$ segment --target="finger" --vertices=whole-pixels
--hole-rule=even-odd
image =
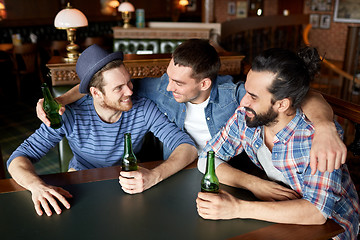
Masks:
[[[135,176],[134,172],[137,172],[135,171],[131,171],[127,172],[125,171],[121,171],[120,174],[121,177],[129,179],[132,178],[136,177]]]
[[[328,154],[327,163],[327,168],[326,170],[331,173],[332,172],[333,172],[336,162],[336,154],[332,153],[330,153]]]
[[[63,115],[63,114],[65,111],[65,107],[61,106],[61,108],[59,110],[59,114],[62,115]]]
[[[340,153],[336,154],[335,167],[334,165],[335,169],[339,169],[341,167],[342,161],[342,155],[343,154]]]
[[[317,170],[319,170],[321,172],[325,172],[327,168],[327,159],[325,155],[323,154],[319,154],[318,157],[317,166]]]
[[[344,143],[342,143],[342,149],[341,160],[341,164],[344,164],[346,161],[347,153],[347,149]]]
[[[50,126],[50,121],[47,119],[45,111],[43,109],[43,103],[44,99],[39,99],[38,104],[37,102],[36,110],[38,118],[42,121],[45,125]]]
[[[315,154],[311,152],[310,155],[310,162],[311,174],[314,175],[317,169],[317,162],[318,164],[317,158]]]
[[[207,219],[216,220],[217,218],[210,213],[202,211],[202,209],[199,211],[198,212],[200,217],[204,218],[202,219]]]
[[[73,196],[71,193],[66,190],[62,188],[57,188],[56,190],[62,195],[67,198],[72,198]]]
[[[119,179],[120,184],[123,185],[127,185],[131,186],[129,185],[133,186],[137,185],[137,181],[136,179],[132,177],[120,176]]]
[[[130,188],[122,187],[123,191],[129,194],[135,194],[143,192],[139,189],[134,189]]]
[[[50,193],[52,194],[60,201],[62,205],[66,207],[68,209],[70,208],[70,204],[69,203],[66,199],[61,193],[60,195],[61,190],[59,189],[58,188],[58,192],[54,190],[54,191]],[[59,214],[61,213],[61,208],[59,213],[59,211],[55,211]],[[57,202],[55,200],[56,205],[58,206]],[[64,190],[62,190],[65,192],[68,192]],[[52,202],[51,203],[53,206]]]
[[[213,203],[211,202],[200,199],[197,201],[197,205],[199,209],[202,209],[202,211],[210,211],[213,207]]]
[[[216,194],[203,192],[199,192],[198,194],[198,198],[199,198],[205,201],[211,201],[215,195],[218,195]]]
[[[34,206],[37,214],[40,216],[44,215],[43,214],[43,212],[40,205],[40,201],[35,200],[34,202]]]
[[[40,199],[41,205],[42,207],[47,215],[47,216],[51,216],[52,214],[52,212],[49,206],[48,202],[46,198],[42,198]]]
[[[50,204],[54,210],[57,214],[61,214],[62,211],[57,202],[53,196],[48,197],[46,198],[47,200]]]

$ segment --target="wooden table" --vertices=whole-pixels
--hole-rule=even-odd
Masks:
[[[119,186],[117,180],[120,168],[116,166],[107,168],[94,169],[68,173],[55,174],[41,176],[47,183],[62,186],[75,196],[71,201],[72,209],[63,211],[62,215],[44,216],[40,217],[36,215],[31,199],[30,194],[17,185],[12,179],[0,180],[0,224],[2,237],[26,237],[26,239],[64,239],[65,235],[67,239],[112,239],[124,237],[126,239],[131,236],[135,239],[237,239],[283,240],[326,239],[343,232],[342,228],[332,220],[328,220],[323,226],[307,226],[283,224],[276,224],[262,221],[242,219],[213,221],[203,219],[197,215],[195,199],[200,187],[200,180],[202,176],[193,163],[187,169],[183,170],[143,193],[133,195],[125,194]],[[249,199],[253,197],[250,192],[221,185],[222,188],[244,199]],[[152,168],[158,165],[161,161],[140,164],[145,167]]]

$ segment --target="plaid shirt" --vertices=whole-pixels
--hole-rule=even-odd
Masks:
[[[335,237],[335,239],[356,239],[359,229],[359,202],[357,192],[351,179],[346,164],[342,165],[341,169],[336,170],[331,173],[328,172],[322,173],[318,171],[313,175],[311,175],[310,162],[310,151],[315,129],[310,122],[306,120],[304,115],[299,109],[295,117],[289,122],[287,126],[277,133],[274,139],[274,145],[272,151],[272,164],[282,173],[290,187],[302,195],[302,198],[312,203],[320,210],[324,217],[333,219],[345,229],[345,232]],[[264,142],[261,135],[262,127],[250,128],[246,126],[245,117],[245,112],[243,108],[238,107],[234,114],[228,121],[225,127],[215,136],[209,141],[199,157],[199,169],[206,165],[206,153],[211,149],[215,151],[216,157],[216,167],[224,162],[241,153],[244,149],[251,160],[260,168],[262,168],[257,158],[257,152]],[[341,128],[337,123],[337,129],[340,135],[343,132]]]

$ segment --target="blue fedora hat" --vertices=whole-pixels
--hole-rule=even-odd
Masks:
[[[77,61],[76,67],[76,71],[78,76],[80,80],[80,85],[79,89],[80,93],[88,93],[88,86],[94,74],[107,64],[112,61],[118,59],[123,60],[123,53],[121,52],[108,53],[108,52],[97,45],[93,44],[82,52],[80,56]]]

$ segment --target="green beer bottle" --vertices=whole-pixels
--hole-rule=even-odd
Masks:
[[[46,83],[43,83],[41,87],[42,88],[43,98],[44,96],[43,108],[46,113],[47,117],[50,121],[50,126],[55,129],[60,128],[62,125],[62,118],[59,114],[58,112],[61,106],[60,104],[56,102],[51,94],[49,89]]]
[[[208,151],[207,154],[207,165],[206,172],[201,181],[201,192],[218,193],[219,191],[219,181],[215,173],[215,162],[214,164],[215,155],[214,151]]]
[[[129,133],[125,133],[124,136],[125,141],[124,144],[124,152],[122,162],[122,171],[135,171],[138,169],[137,164],[137,160],[135,154],[133,153],[131,139],[131,134]]]

